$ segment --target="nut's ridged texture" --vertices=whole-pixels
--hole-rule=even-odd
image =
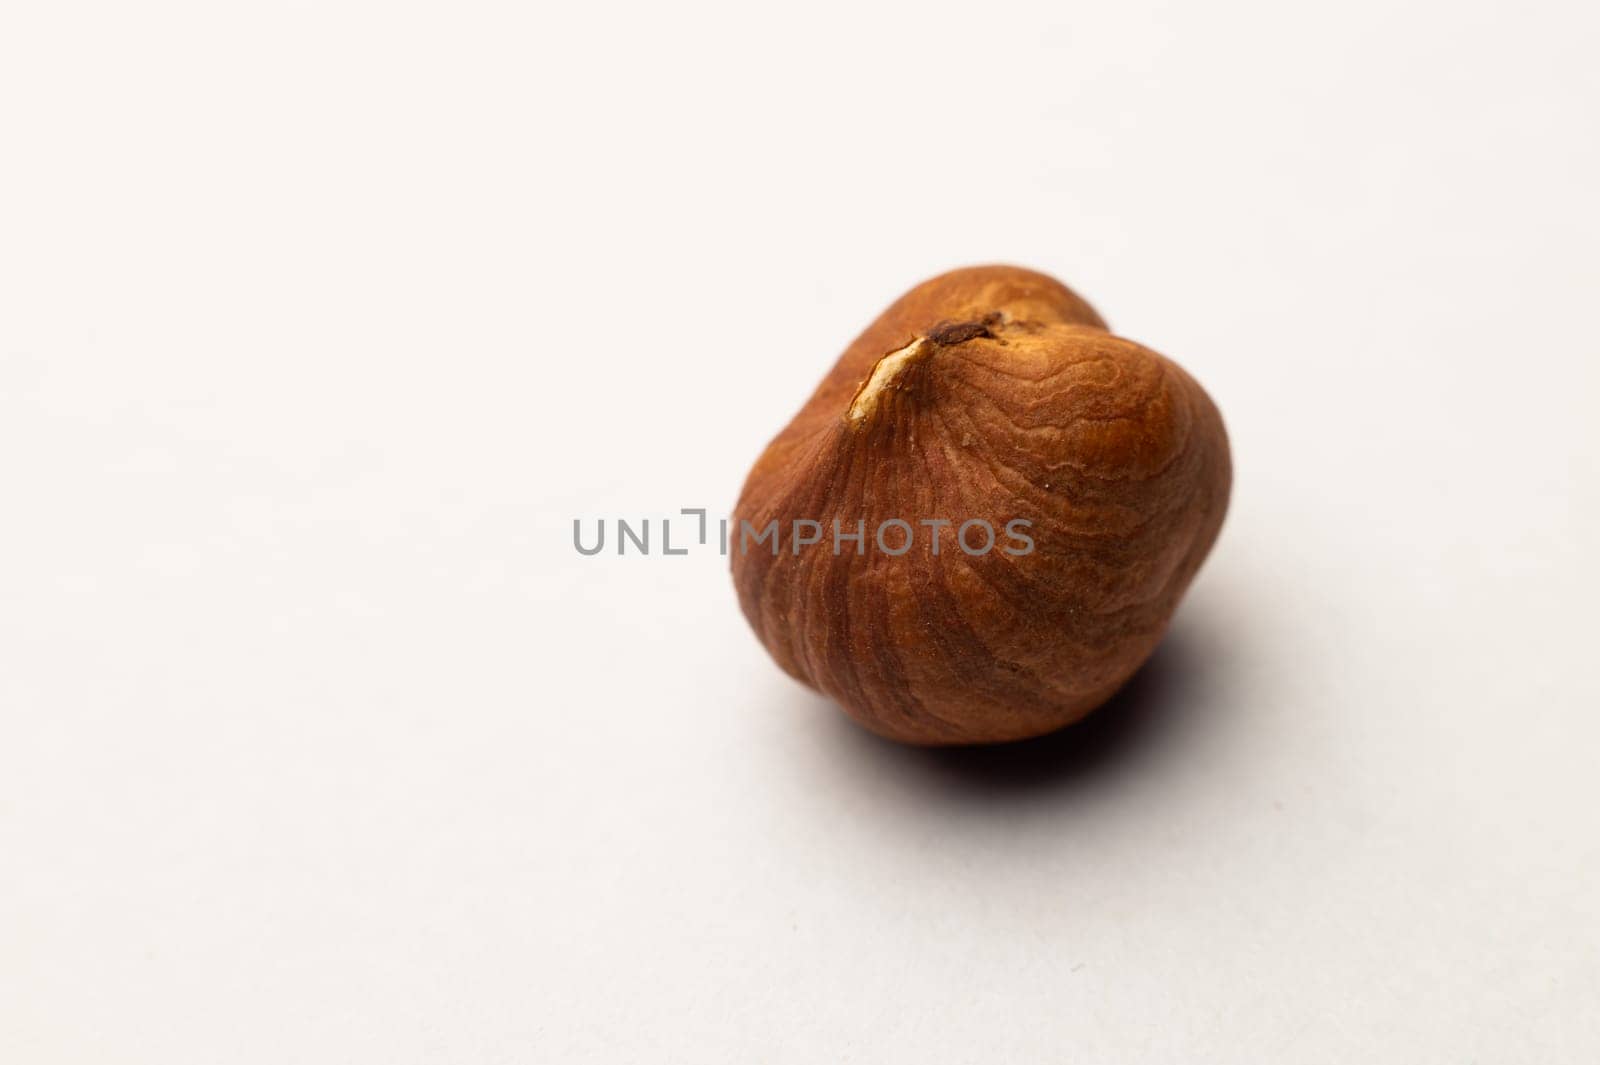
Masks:
[[[786,672],[833,698],[869,729],[899,741],[934,745],[1000,742],[1040,735],[1076,721],[1107,700],[1154,651],[1181,596],[1219,533],[1231,483],[1229,448],[1219,412],[1201,387],[1174,362],[1111,333],[1089,304],[1049,276],[1010,266],[955,270],[919,285],[895,302],[851,344],[805,405],[759,457],[746,481],[732,523],[730,552],[740,605],[761,641]],[[970,553],[956,542],[958,527],[979,518],[998,534],[993,548],[984,553],[982,529],[972,529]],[[779,546],[739,536],[743,521],[757,534],[776,520]],[[911,549],[900,555],[906,531],[887,526],[882,550],[875,532],[893,518],[912,525]],[[1020,519],[1033,547],[1006,535],[1007,524]],[[834,520],[845,534],[866,530],[864,544],[833,537]]]

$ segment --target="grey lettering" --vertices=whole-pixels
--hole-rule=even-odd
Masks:
[[[704,545],[707,541],[707,510],[704,508],[684,508],[679,512],[684,515],[697,515],[699,519],[699,544]]]
[[[573,537],[574,545],[581,554],[588,556],[596,555],[603,549],[605,540],[605,524],[603,518],[597,522],[598,532],[598,541],[592,549],[587,549],[582,545],[580,537],[580,519],[573,519]]]
[[[1032,538],[1018,529],[1031,528],[1032,522],[1026,519],[1014,519],[1006,524],[1006,532],[1010,538],[1024,545],[1021,549],[1005,548],[1006,553],[1016,556],[1031,554],[1034,548],[1034,542]]]
[[[932,556],[940,556],[940,536],[943,527],[947,527],[953,523],[946,519],[921,519],[920,524],[933,529],[932,546]]]
[[[670,519],[663,519],[663,554],[668,555],[688,555],[688,548],[672,549],[670,542]]]
[[[618,530],[618,555],[625,555],[625,540],[632,540],[636,547],[645,555],[649,555],[649,522],[647,518],[642,521],[642,539],[633,532],[624,519],[618,518],[617,522]]]
[[[909,551],[913,545],[915,534],[911,525],[902,519],[894,518],[882,522],[877,529],[875,538],[878,549],[886,554],[897,557],[903,555]],[[884,537],[885,530],[891,527],[898,527],[904,531],[903,543],[898,550],[891,550],[885,542]]]
[[[842,534],[839,519],[835,518],[833,522],[833,554],[837,557],[840,553],[840,545],[842,540],[851,540],[855,542],[857,555],[865,554],[865,520],[860,518],[857,523],[857,532],[853,534]]]
[[[754,536],[755,543],[759,546],[769,535],[772,540],[772,554],[776,557],[779,552],[778,521],[774,518],[760,533]],[[749,546],[749,540],[754,530],[747,519],[740,519],[740,546],[741,554],[748,554]]]
[[[821,539],[822,527],[820,522],[809,519],[796,519],[792,524],[792,554],[799,555],[801,547],[818,543]],[[801,532],[802,526],[809,527],[812,534],[808,537],[803,537]]]
[[[983,556],[993,549],[995,542],[995,534],[992,525],[984,519],[972,519],[963,523],[958,530],[958,542],[963,552],[969,555]],[[986,541],[982,549],[975,551],[967,542],[967,531],[974,526],[982,528],[986,535]]]

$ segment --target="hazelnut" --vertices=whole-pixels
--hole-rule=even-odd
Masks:
[[[1231,483],[1229,448],[1219,412],[1202,388],[1173,361],[1112,333],[1087,302],[1047,275],[1011,266],[960,269],[923,282],[896,301],[849,346],[800,411],[766,448],[748,475],[734,514],[729,554],[741,607],[762,643],[786,672],[833,698],[866,727],[893,740],[928,745],[991,743],[1034,737],[1077,721],[1105,702],[1152,653],[1223,522]]]

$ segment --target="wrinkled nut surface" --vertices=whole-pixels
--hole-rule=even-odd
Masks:
[[[867,728],[898,741],[934,745],[1000,742],[1038,736],[1079,720],[1108,699],[1152,653],[1223,522],[1231,483],[1229,448],[1219,412],[1202,388],[1174,362],[1112,333],[1088,303],[1049,276],[1016,267],[990,266],[953,271],[919,285],[896,301],[851,344],[805,405],[754,463],[735,511],[729,551],[741,607],[761,641],[786,672],[835,699]],[[993,548],[975,525],[964,549],[955,539],[960,525],[979,518],[997,534]],[[864,540],[836,539],[834,521],[846,536],[864,528]],[[752,539],[775,520],[778,538]]]

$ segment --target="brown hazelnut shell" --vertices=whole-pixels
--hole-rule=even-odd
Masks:
[[[1150,656],[1223,523],[1231,482],[1229,447],[1219,411],[1196,381],[1168,358],[1112,334],[1088,303],[1051,277],[1013,266],[958,269],[920,284],[896,301],[850,345],[796,416],[767,447],[748,475],[731,522],[729,552],[741,607],[762,643],[786,672],[834,699],[867,728],[898,741],[930,745],[993,743],[1037,736],[1077,721],[1105,702]],[[998,537],[987,554],[968,553],[954,540],[960,523],[985,520]],[[914,527],[910,550],[897,556],[880,549],[875,531],[895,517]],[[820,523],[821,542],[795,546],[796,520]],[[776,520],[778,542],[741,537],[742,521],[757,535]],[[866,542],[833,541],[834,519],[845,534],[865,528]],[[1004,530],[1022,518],[1032,551]],[[905,530],[889,527],[883,541],[899,551]],[[927,520],[949,520],[936,544]],[[977,551],[987,539],[975,526],[967,542]]]

